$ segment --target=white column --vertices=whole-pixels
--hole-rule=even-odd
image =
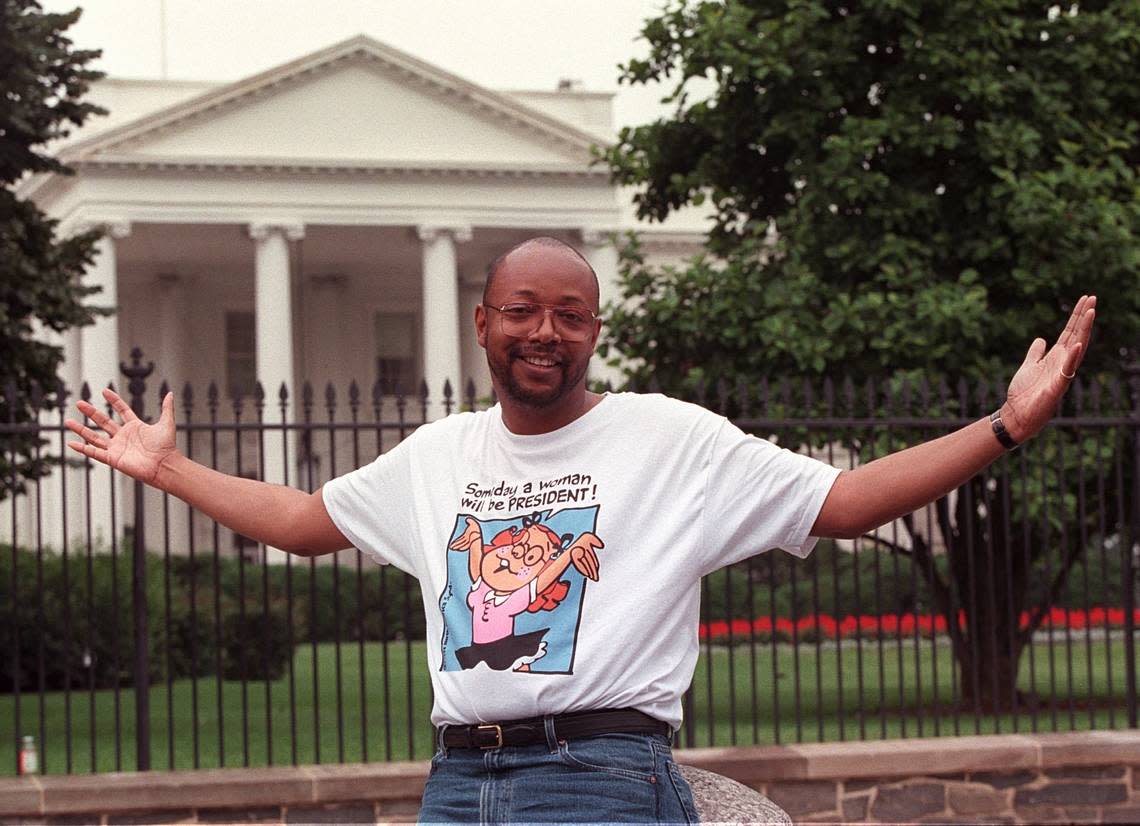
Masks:
[[[424,376],[429,390],[429,418],[434,419],[444,416],[443,389],[446,380],[451,382],[454,400],[459,400],[462,385],[459,310],[459,294],[456,243],[470,241],[471,227],[457,226],[420,225],[417,230],[422,243],[423,351]]]
[[[84,378],[82,360],[82,328],[70,328],[62,334],[60,340],[63,350],[63,359],[58,374],[68,393],[68,407],[72,407],[79,396]]]
[[[155,420],[161,414],[159,389],[165,381],[174,395],[176,421],[180,421],[183,414],[182,393],[187,377],[185,369],[186,353],[195,351],[188,332],[189,308],[186,299],[187,283],[184,277],[176,273],[164,272],[157,275],[152,288],[156,300],[154,321],[157,326],[158,342],[153,353],[148,354],[155,364],[155,370],[147,380],[146,411]],[[184,547],[189,534],[190,518],[184,505],[178,499],[170,498],[167,525],[172,547]],[[148,496],[145,520],[147,535],[147,547],[153,550],[162,548],[164,535],[162,500],[160,496]],[[186,436],[179,433],[178,444],[182,450],[186,450]]]
[[[294,374],[292,295],[289,242],[302,239],[304,227],[293,222],[267,222],[251,223],[249,233],[255,244],[255,341],[257,378],[266,394],[264,420],[267,425],[284,425],[280,414],[279,393],[282,383],[287,387],[292,408],[299,392]],[[283,427],[279,430],[267,430],[262,441],[264,452],[264,481],[298,487],[297,468],[291,459],[296,456],[296,437],[288,437]],[[268,548],[267,552],[271,561],[282,561],[284,557],[278,549]]]
[[[93,324],[82,328],[80,332],[81,377],[88,382],[94,396],[101,401],[101,390],[113,381],[118,389],[124,381],[119,372],[120,354],[118,315],[116,242],[130,235],[130,224],[126,222],[115,222],[105,225],[105,234],[97,243],[94,261],[84,274],[85,286],[99,286],[101,291],[88,297],[87,304],[115,309],[115,313],[105,316],[98,316]]]
[[[148,388],[151,398],[157,398],[157,391],[163,381],[168,382],[171,390],[176,394],[176,404],[181,396],[182,386],[186,379],[183,364],[183,355],[191,346],[186,333],[187,314],[185,279],[174,273],[162,273],[157,276],[157,311],[156,318],[160,343],[154,359],[157,368],[148,381]]]
[[[600,301],[604,322],[606,305],[620,300],[620,293],[618,285],[619,267],[619,257],[617,248],[614,243],[615,230],[608,230],[596,228],[586,228],[582,230],[583,246],[583,253],[597,275],[599,283]],[[622,374],[619,368],[605,364],[598,356],[591,361],[589,377],[592,382],[609,382],[616,387],[621,381]]]
[[[59,516],[52,516],[52,520],[57,522],[61,548],[63,542],[80,542],[83,534],[83,484],[82,471],[75,465],[80,458],[64,446],[63,450],[71,462],[66,470],[66,492],[56,481],[53,473],[52,491],[58,499],[66,498],[66,536],[61,504]],[[64,359],[58,373],[69,394],[66,401],[66,413],[73,418],[78,414],[74,407],[83,381],[81,349],[82,332],[80,328],[71,328],[63,333],[62,340]]]
[[[43,543],[57,550],[61,549],[68,537],[64,530],[64,498],[67,497],[68,528],[71,536],[78,536],[79,514],[74,510],[82,501],[82,489],[78,475],[71,466],[64,470],[56,466],[49,475],[39,480],[39,504]],[[72,395],[67,396],[65,414],[74,418],[77,414],[74,408],[75,397],[73,388],[78,387],[78,328],[71,328],[61,333],[36,322],[34,337],[43,343],[61,348],[64,359],[57,371],[57,376]],[[35,516],[33,486],[29,484],[28,495],[17,498],[29,505],[27,512],[18,514],[21,544],[29,544],[34,540]],[[45,453],[54,456],[62,450],[64,458],[73,462],[80,457],[61,445],[59,437],[53,434],[48,437]],[[59,408],[53,407],[47,410],[40,410],[38,418],[42,426],[53,427],[59,424]],[[67,481],[67,491],[63,490],[64,477]]]
[[[257,378],[266,394],[265,417],[267,424],[280,424],[279,392],[282,384],[287,387],[291,401],[295,399],[299,389],[295,386],[289,242],[303,237],[303,227],[294,224],[264,222],[250,225],[250,234],[255,242],[255,336]],[[281,432],[269,432],[265,439],[265,481],[281,484],[286,480],[284,452]],[[289,484],[297,485],[295,467],[289,474]]]
[[[125,380],[119,369],[121,361],[118,316],[116,244],[130,234],[130,223],[117,221],[104,224],[105,235],[97,242],[94,261],[83,277],[85,285],[101,287],[101,291],[88,297],[87,304],[111,308],[116,312],[106,316],[98,316],[93,324],[79,329],[79,346],[82,378],[88,383],[94,406],[104,410],[102,389],[112,382],[118,391],[125,396]],[[93,462],[90,473],[91,537],[96,548],[109,549],[114,534],[122,535],[125,485],[121,483],[116,489],[115,508],[111,506],[112,473],[108,468]],[[69,507],[69,521],[81,529],[77,533],[86,536],[85,509],[81,507]],[[82,479],[82,468],[76,471]]]

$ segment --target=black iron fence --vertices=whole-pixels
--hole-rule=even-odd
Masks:
[[[6,497],[0,504],[0,648],[9,665],[0,676],[0,746],[9,753],[1,771],[74,772],[426,758],[432,749],[423,619],[417,584],[401,572],[369,563],[356,551],[301,561],[231,533],[180,503],[66,451],[64,421],[75,401],[59,390],[28,399],[7,387],[0,445]],[[1140,546],[1140,371],[1125,378],[1075,384],[1056,420],[1042,435],[931,507],[852,543],[822,542],[806,562],[770,552],[716,573],[702,582],[701,658],[686,700],[680,745],[697,746],[1137,726],[1137,571]],[[412,394],[379,383],[358,385],[233,399],[211,386],[202,397],[186,386],[177,399],[180,448],[192,458],[231,473],[274,479],[310,490],[388,449],[437,412],[484,407],[473,386],[433,399],[425,386]],[[697,388],[689,395],[749,430],[845,468],[946,432],[988,413],[999,402],[998,387],[762,381],[749,386]],[[156,412],[167,387],[152,391],[138,353],[125,370],[132,405],[144,415]],[[49,406],[33,421],[19,417],[21,403]]]

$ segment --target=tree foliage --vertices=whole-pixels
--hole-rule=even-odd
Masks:
[[[1019,363],[1032,337],[1057,328],[1078,294],[1098,292],[1098,334],[1085,373],[1109,370],[1136,356],[1140,334],[1140,119],[1140,86],[1127,68],[1140,65],[1140,1],[1083,4],[1066,8],[1012,0],[951,4],[903,0],[778,2],[731,0],[727,2],[675,3],[643,27],[650,55],[624,66],[625,82],[673,82],[674,117],[624,131],[605,157],[617,182],[637,186],[640,217],[659,220],[685,204],[706,202],[715,216],[707,255],[678,270],[645,267],[636,246],[626,250],[624,288],[637,302],[613,313],[610,343],[669,386],[705,375],[818,374],[839,370],[856,378],[921,371],[953,379],[993,377]],[[715,87],[708,97],[691,93],[697,78]]]
[[[79,277],[92,259],[98,232],[88,232],[65,239],[56,238],[57,222],[44,215],[35,204],[16,195],[16,184],[29,174],[69,172],[47,150],[47,144],[68,135],[68,128],[103,110],[82,100],[91,82],[102,76],[87,66],[100,53],[75,49],[64,33],[79,17],[79,9],[66,14],[46,14],[35,0],[0,0],[0,183],[0,294],[0,422],[5,424],[33,422],[38,411],[59,402],[56,373],[63,356],[61,349],[33,338],[40,329],[57,331],[91,323],[97,311],[82,303],[95,289],[79,285]],[[0,497],[48,470],[35,454],[37,440],[31,435],[7,434],[0,455]]]
[[[623,131],[604,157],[616,182],[635,187],[640,217],[659,221],[685,205],[705,204],[714,216],[705,252],[681,267],[650,266],[635,238],[623,250],[623,302],[610,307],[607,346],[621,352],[631,378],[683,392],[718,381],[754,383],[763,376],[852,379],[861,391],[835,400],[840,415],[882,413],[883,394],[861,392],[872,385],[897,389],[910,379],[955,388],[923,405],[926,413],[974,413],[975,389],[1011,373],[1036,335],[1055,336],[1080,293],[1099,295],[1097,333],[1082,369],[1084,376],[1114,377],[1140,356],[1140,91],[1130,68],[1140,65],[1140,1],[1053,5],[1012,0],[936,4],[916,0],[674,1],[642,30],[650,52],[623,66],[623,81],[669,83],[673,116]],[[1057,520],[1074,524],[1077,497],[1059,481],[1113,461],[1102,443],[1053,431],[1036,449],[1055,458],[1056,472],[1029,480],[1001,470],[973,481],[937,508],[936,527],[948,552],[948,572],[936,570],[930,538],[912,530],[909,546],[880,538],[879,543],[912,556],[942,613],[969,615],[965,629],[950,623],[965,697],[995,708],[1016,702],[1017,660],[1032,631],[1009,624],[1026,609],[1039,621],[1044,604],[1057,599],[1084,549],[1076,542],[1057,548]],[[864,440],[849,445],[867,458],[887,447]],[[1109,508],[1116,530],[1125,530],[1126,515]],[[988,390],[985,404],[1001,402]]]

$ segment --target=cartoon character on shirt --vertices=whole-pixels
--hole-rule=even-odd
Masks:
[[[543,639],[549,629],[541,629],[521,634],[515,634],[515,618],[525,612],[553,611],[565,597],[570,586],[560,578],[569,565],[591,580],[598,580],[599,566],[596,550],[605,545],[593,532],[585,531],[575,540],[571,534],[559,535],[541,521],[541,514],[522,518],[521,524],[503,529],[488,542],[484,542],[480,523],[468,515],[463,533],[447,546],[450,550],[468,552],[468,569],[472,582],[466,601],[472,616],[472,644],[455,651],[461,668],[470,669],[482,661],[495,670],[530,671],[530,664],[546,654],[546,643]]]

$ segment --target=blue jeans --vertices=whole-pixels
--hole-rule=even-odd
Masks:
[[[556,740],[548,717],[546,744],[488,749],[446,749],[441,746],[433,758],[420,813],[420,823],[478,822],[485,824],[510,823],[699,823],[691,791],[674,763],[668,738],[660,735],[616,733],[565,741]]]

